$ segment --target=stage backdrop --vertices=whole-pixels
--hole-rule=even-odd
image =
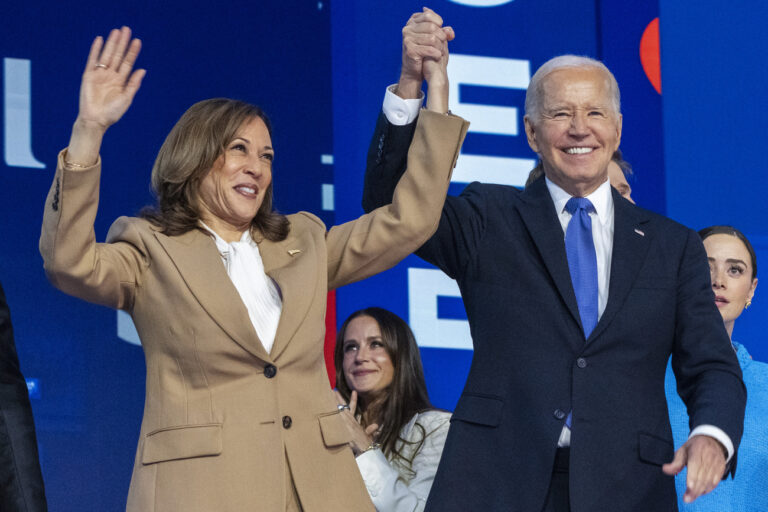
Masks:
[[[696,229],[716,224],[730,224],[742,230],[751,241],[757,254],[759,278],[764,283],[757,288],[753,304],[736,322],[733,338],[746,346],[755,360],[768,361],[768,289],[765,278],[768,267],[768,167],[765,156],[765,115],[768,110],[768,68],[763,64],[768,58],[768,39],[763,24],[768,17],[768,4],[757,0],[730,3],[724,8],[711,2],[680,3],[674,0],[663,0],[661,6],[661,32],[665,150],[667,215]]]

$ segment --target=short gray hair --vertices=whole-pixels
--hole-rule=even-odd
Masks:
[[[608,83],[612,98],[612,105],[616,113],[620,115],[620,94],[618,85],[614,76],[608,68],[600,61],[585,56],[569,55],[562,55],[553,58],[544,63],[535,73],[531,79],[526,92],[525,105],[525,114],[533,120],[539,120],[542,100],[542,85],[545,78],[554,71],[565,68],[595,68],[604,71],[608,79]]]

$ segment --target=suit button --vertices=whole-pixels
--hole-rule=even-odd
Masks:
[[[271,364],[267,364],[264,368],[264,375],[265,377],[270,379],[274,377],[275,376],[277,372],[277,368],[273,365]]]
[[[587,362],[585,358],[578,358],[576,362],[578,367],[580,368],[584,368],[587,366]]]
[[[282,419],[282,424],[285,429],[289,429],[291,427],[292,423],[292,418],[289,416],[284,416]]]
[[[556,409],[553,414],[555,418],[559,420],[563,420],[566,416],[566,413],[560,409]]]

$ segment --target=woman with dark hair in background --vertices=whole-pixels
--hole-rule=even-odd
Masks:
[[[337,336],[334,357],[339,403],[352,437],[351,446],[372,501],[379,512],[410,512],[423,510],[437,469],[449,427],[450,413],[435,409],[429,401],[418,347],[413,334],[406,322],[392,312],[375,307],[354,312],[343,324]]]
[[[750,242],[743,233],[731,226],[712,226],[699,231],[709,261],[712,287],[716,304],[722,316],[724,324],[738,358],[747,390],[747,401],[744,424],[744,431],[738,452],[738,474],[734,479],[722,481],[709,495],[703,496],[690,505],[684,502],[683,497],[686,490],[686,471],[675,476],[680,512],[692,511],[703,512],[768,512],[768,488],[766,477],[768,473],[768,384],[768,364],[752,360],[745,346],[732,340],[736,319],[751,305],[757,285],[757,264],[755,252]],[[666,382],[666,390],[671,422],[676,445],[685,442],[689,429],[686,409],[676,392],[676,385],[673,373],[668,367]]]
[[[220,98],[199,102],[187,110],[164,141],[152,171],[152,184],[159,201],[139,218],[120,217],[111,227],[105,243],[96,243],[94,229],[101,171],[100,145],[105,131],[125,114],[144,77],[144,70],[132,71],[142,43],[125,27],[93,42],[82,78],[79,110],[68,148],[60,153],[56,173],[46,201],[40,247],[48,277],[55,287],[78,298],[130,312],[139,334],[147,363],[145,407],[127,505],[130,512],[293,511],[365,511],[373,508],[348,447],[350,438],[328,382],[323,357],[324,323],[327,291],[385,270],[419,247],[435,230],[467,123],[447,113],[447,83],[434,87],[419,120],[407,167],[391,204],[330,230],[315,216],[306,212],[285,216],[272,210],[272,165],[275,155],[268,118],[259,108],[244,102]]]

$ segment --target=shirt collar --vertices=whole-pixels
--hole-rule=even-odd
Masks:
[[[210,227],[200,220],[202,227],[212,234],[217,248],[222,255],[224,255],[228,253],[232,244],[241,243],[245,243],[252,246],[257,244],[253,241],[250,235],[250,230],[246,230],[242,235],[240,240],[237,242],[227,242],[221,237]]]
[[[599,222],[605,225],[612,210],[613,204],[610,182],[606,179],[598,188],[586,197],[594,206]],[[558,215],[563,213],[565,209],[565,205],[572,196],[560,187],[545,177],[546,184],[555,206]]]

